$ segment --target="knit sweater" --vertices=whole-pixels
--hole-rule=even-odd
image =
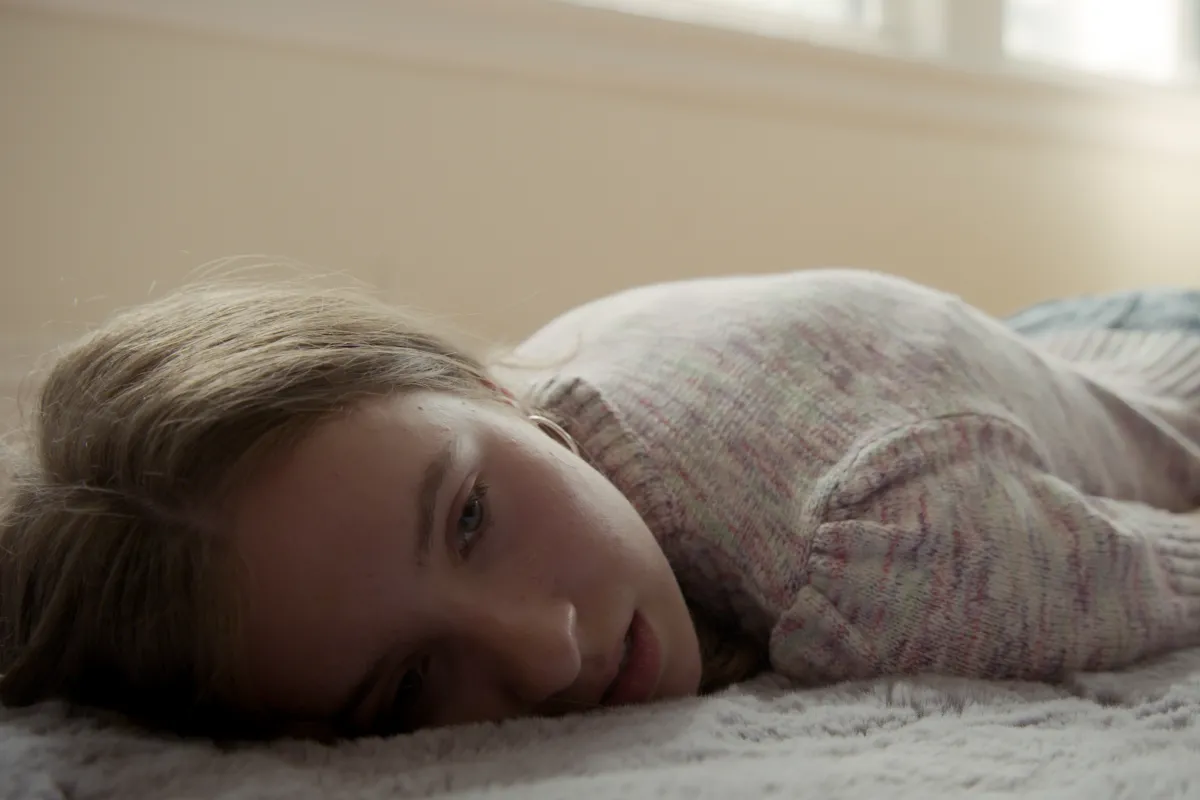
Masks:
[[[555,319],[516,350],[523,363],[553,365],[526,378],[527,394],[575,437],[589,458],[634,504],[663,548],[689,601],[718,619],[738,624],[767,647],[773,669],[803,683],[917,672],[1053,680],[1073,671],[1115,668],[1161,651],[1200,643],[1200,519],[1182,515],[1200,505],[1200,336],[1182,332],[1073,331],[1026,339],[954,297],[890,277],[850,271],[821,271],[658,284],[597,300]]]

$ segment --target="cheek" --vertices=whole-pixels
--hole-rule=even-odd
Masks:
[[[496,542],[497,552],[505,556],[505,560],[516,565],[519,571],[533,573],[553,573],[566,570],[575,559],[590,548],[586,536],[580,536],[581,522],[568,495],[544,483],[523,485],[506,497],[505,507],[497,509],[497,533],[501,540]]]
[[[563,590],[590,590],[595,583],[644,584],[665,566],[665,557],[639,515],[613,484],[561,445],[538,433],[530,435],[523,428],[507,432],[487,450],[496,458],[488,467],[490,481],[497,490],[498,517],[504,517],[497,529],[507,541],[507,553],[515,559],[515,572],[552,581]]]
[[[553,577],[561,590],[586,588],[598,582],[625,582],[643,569],[652,554],[647,547],[657,547],[637,515],[618,492],[598,475],[590,476],[569,462],[549,474],[537,475],[538,480],[525,483],[519,493],[515,512],[514,548],[525,563],[538,565]]]

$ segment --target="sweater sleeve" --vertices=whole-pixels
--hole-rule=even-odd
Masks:
[[[914,423],[870,443],[831,478],[806,559],[805,579],[771,634],[770,653],[774,668],[796,679],[822,681],[924,672],[993,678],[1056,679],[1070,672],[1120,667],[1155,653],[1200,643],[1200,518],[1087,495],[1050,473],[1034,442],[1021,427],[998,417],[970,414]]]

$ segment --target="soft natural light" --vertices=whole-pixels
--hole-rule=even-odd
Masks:
[[[738,0],[738,4],[747,10],[760,9],[780,14],[788,14],[802,17],[812,22],[824,24],[875,27],[881,22],[883,0]]]
[[[1155,81],[1168,81],[1195,76],[1200,0],[570,0],[577,3],[702,24],[735,28],[776,36],[800,36],[834,42],[848,36],[922,56],[971,62],[972,66],[1004,67],[1004,62],[1042,65]]]
[[[1092,71],[1117,73],[1152,79],[1169,79],[1180,69],[1182,39],[1180,29],[1183,18],[1183,3],[1179,0],[1008,0],[1004,37],[1005,49],[1011,57],[1058,63]]]
[[[770,35],[794,35],[815,28],[846,32],[878,30],[882,23],[885,3],[892,0],[570,0],[577,4],[609,8],[636,14],[697,23],[732,27]]]

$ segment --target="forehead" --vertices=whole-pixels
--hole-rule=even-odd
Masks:
[[[319,426],[289,452],[251,478],[236,499],[232,536],[242,563],[244,629],[249,666],[263,688],[269,705],[294,707],[319,700],[351,678],[361,666],[361,652],[382,622],[411,602],[405,595],[415,581],[416,491],[426,465],[461,426],[462,411],[433,397],[412,396],[373,404]]]
[[[278,534],[290,538],[322,527],[319,522],[361,522],[380,514],[379,501],[388,500],[385,506],[397,505],[396,498],[419,473],[423,464],[454,429],[451,425],[436,423],[424,404],[402,398],[373,402],[340,417],[322,423],[277,458],[267,460],[236,494],[235,519],[239,542],[252,549],[255,542]]]

